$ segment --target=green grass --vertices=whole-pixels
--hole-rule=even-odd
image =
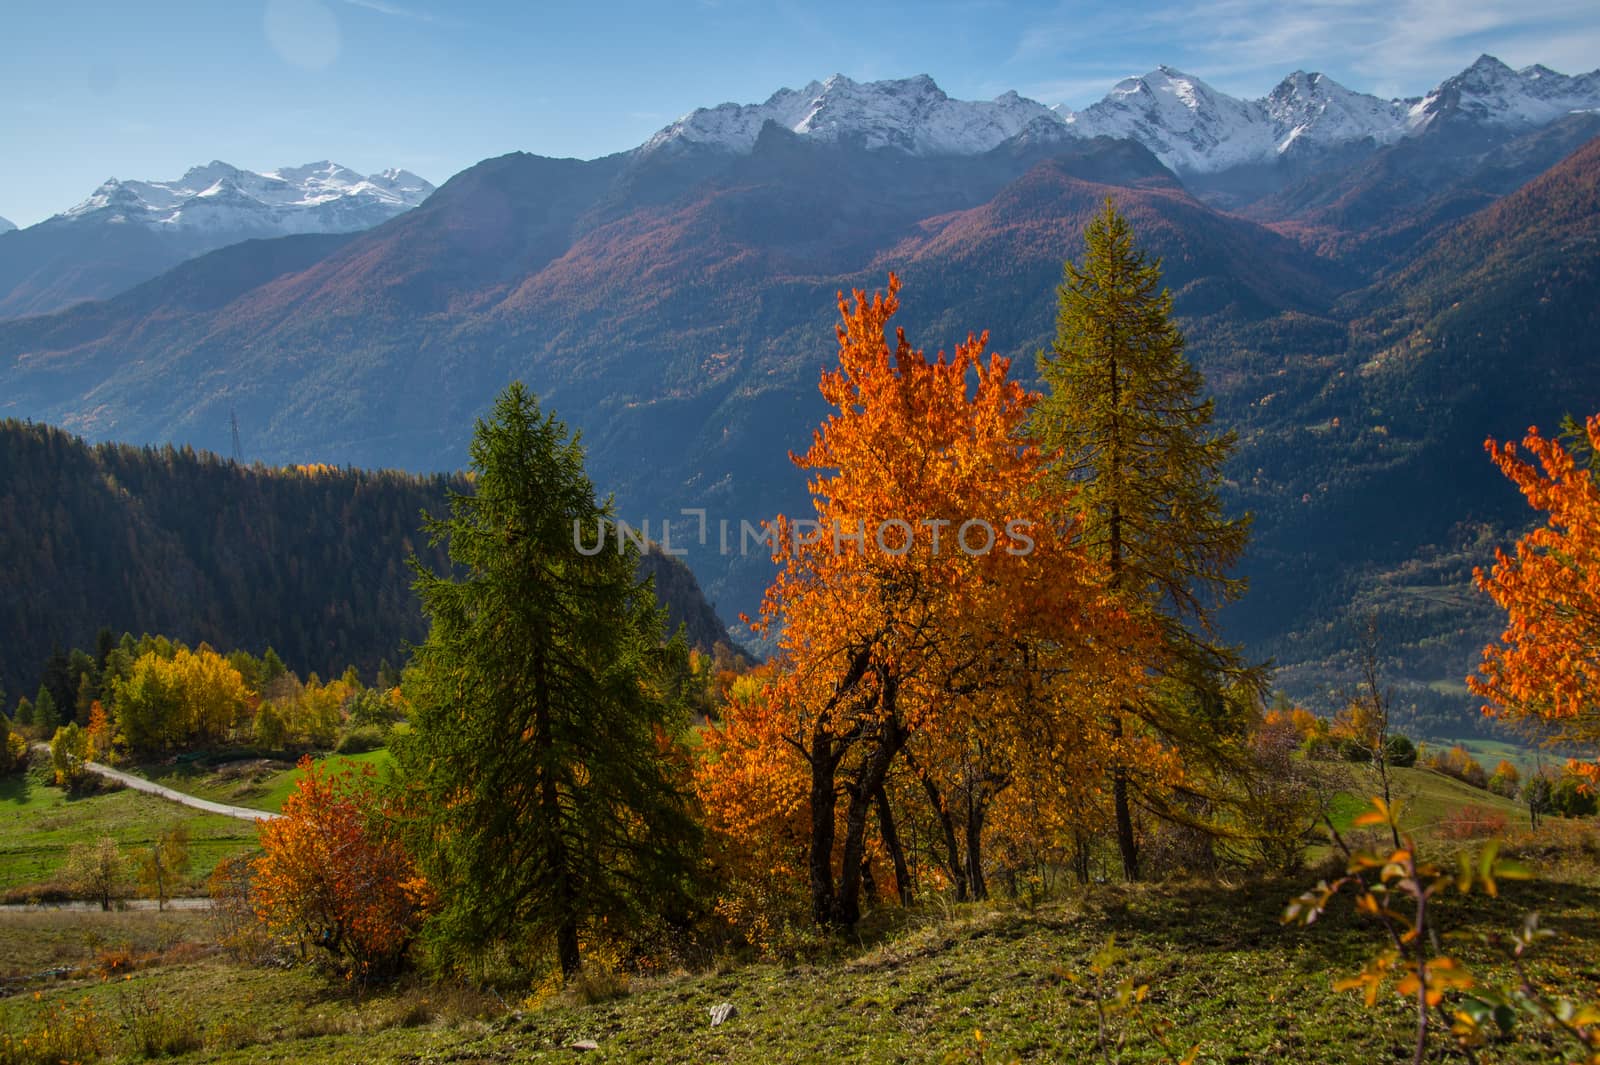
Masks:
[[[1559,767],[1566,761],[1562,756],[1546,752],[1541,752],[1535,747],[1510,741],[1468,738],[1427,741],[1429,750],[1442,751],[1459,744],[1491,774],[1500,760],[1508,760],[1516,767],[1524,780],[1542,762],[1545,767]]]
[[[191,879],[199,884],[222,858],[253,849],[256,839],[255,825],[236,819],[191,810],[174,803],[127,789],[74,798],[62,789],[47,785],[39,771],[0,778],[0,892],[50,882],[63,865],[71,848],[109,836],[126,849],[150,844],[162,834],[182,823],[190,835]]]
[[[1312,928],[1284,928],[1277,919],[1286,901],[1315,882],[1325,870],[1283,880],[1092,887],[1030,909],[1014,904],[928,906],[908,914],[889,909],[870,914],[861,938],[800,964],[722,962],[708,970],[635,977],[626,997],[592,1005],[507,995],[505,999],[414,981],[366,992],[303,966],[286,969],[245,966],[210,946],[214,933],[207,913],[0,913],[0,980],[66,965],[82,967],[74,978],[26,984],[27,993],[0,997],[0,1031],[26,1032],[62,1006],[96,1017],[108,1057],[127,1056],[133,1018],[154,1013],[188,1035],[193,1048],[171,1060],[196,1063],[505,1062],[571,1060],[576,1040],[599,1043],[587,1060],[623,1062],[975,1062],[980,1030],[985,1061],[1098,1061],[1095,1000],[1085,982],[1090,957],[1112,935],[1127,956],[1111,977],[1149,985],[1148,1012],[1173,1024],[1171,1040],[1180,1053],[1199,1045],[1198,1061],[1226,1065],[1409,1060],[1411,1014],[1390,995],[1369,1012],[1355,995],[1333,993],[1332,979],[1355,972],[1382,944],[1382,933],[1340,901]],[[1521,853],[1546,865],[1544,880],[1504,883],[1501,899],[1451,897],[1437,906],[1442,942],[1480,976],[1503,982],[1511,976],[1477,934],[1515,929],[1526,911],[1538,910],[1557,935],[1533,960],[1533,977],[1579,997],[1600,998],[1600,848],[1593,823],[1553,822],[1531,837],[1512,819]],[[23,840],[42,840],[56,849],[103,834],[154,835],[164,817],[186,818],[181,808],[131,791],[69,801],[56,789],[15,781],[0,796],[0,867],[9,874]],[[1427,770],[1394,772],[1406,824],[1424,840],[1437,819],[1467,804],[1516,813],[1507,801]],[[121,947],[141,961],[126,978],[105,979],[95,970],[103,950]],[[262,777],[258,802],[282,801],[296,777],[280,765]],[[1550,1044],[1495,1047],[1495,1062],[1553,1061]],[[1131,1034],[1120,1062],[1159,1061],[1149,1039]],[[1360,782],[1339,800],[1339,819],[1347,824],[1364,802]],[[710,1029],[707,1010],[725,1000],[740,1010],[729,1024]],[[382,767],[386,751],[345,761]],[[1429,841],[1423,851],[1448,862],[1448,848]],[[217,819],[236,832],[253,835],[247,823]]]
[[[214,937],[209,914],[193,910],[158,910],[66,911],[45,910],[34,912],[7,912],[0,915],[0,979],[13,979],[57,967],[93,966],[101,950],[122,948],[139,955],[164,951],[179,943],[207,943]]]
[[[179,1016],[188,1009],[204,1048],[177,1058],[185,1062],[511,1062],[571,1060],[574,1041],[594,1040],[600,1047],[585,1060],[621,1062],[971,1062],[981,1029],[986,1061],[1097,1061],[1095,1000],[1084,983],[1090,956],[1114,933],[1127,958],[1112,975],[1150,986],[1148,1011],[1174,1024],[1171,1038],[1182,1053],[1198,1043],[1201,1063],[1340,1063],[1409,1060],[1410,1013],[1390,995],[1368,1012],[1354,994],[1332,992],[1331,980],[1357,970],[1382,937],[1342,902],[1312,928],[1285,928],[1276,920],[1283,904],[1314,877],[1234,886],[1201,883],[1099,888],[1030,910],[1004,905],[932,909],[901,917],[876,942],[842,948],[830,959],[795,965],[764,963],[636,979],[628,996],[595,1005],[517,1003],[488,1021],[473,1018],[483,999],[452,1010],[447,989],[400,986],[365,995],[304,970],[258,970],[215,956],[137,971],[125,981],[80,980],[0,1001],[0,1028],[23,1030],[57,1002],[86,1003],[96,1015],[114,1020],[129,1001],[148,1001]],[[1514,927],[1527,909],[1538,908],[1558,935],[1533,964],[1534,978],[1591,996],[1600,991],[1600,886],[1585,880],[1508,884],[1501,899],[1452,899],[1442,907],[1445,932],[1469,933]],[[1510,974],[1468,936],[1447,940],[1479,975],[1505,980]],[[1496,1062],[1553,1061],[1549,1044],[1495,1048]],[[1119,1061],[1158,1061],[1149,1041],[1135,1035]],[[706,1011],[724,1000],[740,1011],[728,1024],[712,1030]],[[5,947],[8,915],[0,914],[0,947]]]
[[[1441,822],[1454,812],[1472,806],[1506,816],[1508,830],[1526,826],[1528,822],[1527,810],[1521,804],[1483,789],[1478,789],[1446,775],[1428,769],[1390,767],[1392,795],[1401,805],[1402,828],[1424,841],[1433,839]],[[1342,792],[1334,799],[1334,822],[1341,831],[1348,829],[1355,816],[1370,807],[1370,795],[1378,794],[1375,779],[1371,773],[1358,767],[1356,771],[1358,794],[1356,789]]]
[[[292,763],[262,759],[238,760],[217,760],[201,758],[170,764],[148,764],[127,769],[167,787],[210,800],[266,811],[278,812],[303,775]],[[358,772],[366,765],[381,773],[394,762],[387,747],[372,751],[355,755],[325,755],[318,758],[324,769],[336,773],[350,767]]]

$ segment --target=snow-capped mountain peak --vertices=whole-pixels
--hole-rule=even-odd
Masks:
[[[1111,137],[1138,140],[1168,166],[1183,173],[1210,173],[1247,165],[1270,165],[1283,155],[1366,142],[1381,146],[1417,133],[1444,116],[1498,126],[1535,126],[1572,111],[1600,108],[1600,71],[1572,78],[1538,65],[1517,71],[1486,54],[1423,98],[1386,99],[1348,89],[1323,73],[1294,71],[1261,100],[1238,99],[1179,69],[1166,65],[1119,82],[1100,101],[1081,111],[1046,106],[1011,91],[987,102],[950,99],[926,74],[898,80],[859,83],[839,74],[796,90],[784,88],[759,105],[727,104],[696,110],[658,132],[638,150],[641,154],[698,147],[737,153],[751,152],[764,125],[770,121],[796,134],[825,141],[855,141],[869,148],[893,148],[916,155],[981,154],[1014,137]]]
[[[1547,123],[1569,112],[1600,107],[1600,71],[1572,78],[1538,65],[1518,71],[1485,54],[1423,98],[1387,100],[1348,89],[1323,74],[1295,71],[1260,100],[1241,100],[1221,92],[1192,76],[1168,66],[1118,83],[1102,100],[1081,112],[1056,109],[1074,133],[1136,138],[1173,169],[1194,173],[1217,172],[1241,165],[1269,164],[1284,153],[1334,147],[1368,140],[1377,145],[1393,143],[1445,118],[1486,125],[1529,128]]]
[[[896,80],[859,83],[839,74],[797,90],[782,89],[760,105],[725,104],[692,112],[658,132],[638,150],[643,153],[701,147],[739,153],[751,151],[762,128],[768,120],[800,136],[826,141],[856,140],[869,148],[896,148],[916,155],[975,154],[990,150],[1042,119],[1051,120],[1049,108],[1010,91],[991,101],[960,101],[949,98],[927,74]]]
[[[431,184],[407,171],[391,169],[367,177],[328,160],[256,174],[217,160],[192,168],[174,181],[126,181],[110,178],[78,205],[55,217],[69,222],[98,218],[108,223],[137,225],[174,231],[237,232],[239,238],[319,232],[344,232],[367,228],[420,203],[434,190]]]
[[[1526,128],[1546,124],[1570,112],[1600,108],[1600,70],[1569,77],[1537,64],[1516,71],[1493,56],[1482,55],[1469,67],[1449,79],[1411,106],[1407,114],[1408,127],[1419,130],[1439,121],[1467,121],[1491,126]]]
[[[1408,100],[1387,100],[1350,90],[1324,74],[1295,71],[1280,83],[1260,102],[1277,131],[1276,152],[1282,153],[1299,143],[1315,141],[1325,146],[1333,146],[1370,138],[1378,145],[1393,142],[1404,134]]]
[[[1224,169],[1273,155],[1277,133],[1260,102],[1239,100],[1219,91],[1194,76],[1169,66],[1162,66],[1142,76],[1130,77],[1116,84],[1102,100],[1079,113],[1058,107],[1057,112],[1071,131],[1082,136],[1107,136],[1136,139],[1171,168],[1194,171]]]

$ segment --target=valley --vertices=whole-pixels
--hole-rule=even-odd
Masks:
[[[1117,15],[942,4],[905,14],[710,4],[612,11],[290,0],[179,11],[3,15],[0,35],[26,42],[0,74],[0,136],[30,148],[1,167],[0,285],[0,1065],[130,1062],[813,1062],[1600,1062],[1600,360],[1600,72],[1579,69],[1600,28],[1586,13],[1389,11],[1129,10]]]

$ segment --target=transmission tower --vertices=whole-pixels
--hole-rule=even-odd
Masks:
[[[232,450],[232,460],[239,465],[243,465],[243,459],[241,442],[238,422],[235,410],[230,406],[230,415]]]

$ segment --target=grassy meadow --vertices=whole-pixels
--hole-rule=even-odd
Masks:
[[[1090,959],[1112,935],[1124,955],[1106,977],[1149,985],[1145,1017],[1171,1025],[1167,1042],[1200,1063],[1409,1061],[1410,1017],[1390,996],[1369,1012],[1356,995],[1331,991],[1332,978],[1356,971],[1376,946],[1377,930],[1341,905],[1311,929],[1282,926],[1276,919],[1285,901],[1315,879],[1308,877],[1239,884],[1192,881],[1136,886],[1098,886],[1032,907],[1004,902],[873,914],[859,938],[788,965],[732,959],[615,981],[604,1000],[587,1002],[570,991],[507,1001],[492,994],[404,982],[367,992],[309,968],[260,968],[234,961],[216,947],[208,914],[146,912],[0,915],[0,970],[12,975],[60,964],[79,966],[73,977],[29,984],[0,1002],[0,1030],[25,1034],[59,1014],[89,1017],[101,1052],[138,1059],[138,1041],[156,1031],[184,1062],[493,1062],[569,1060],[575,1043],[594,1042],[588,1060],[630,1062],[985,1062],[1101,1060]],[[1591,852],[1573,851],[1546,879],[1507,885],[1502,897],[1451,900],[1442,927],[1453,938],[1514,927],[1527,909],[1538,909],[1558,935],[1533,964],[1534,978],[1572,990],[1600,991],[1600,892]],[[1124,1043],[1108,1060],[1154,1063],[1162,1053],[1143,1028],[1113,1017],[1107,1038]],[[1552,1043],[1497,1048],[1494,1062],[1554,1061]],[[1463,956],[1478,974],[1505,979],[1509,971],[1484,948],[1462,947]],[[737,1006],[736,1017],[712,1029],[707,1011],[723,1001]]]
[[[1279,924],[1284,903],[1338,866],[1326,865],[1288,879],[1193,879],[1146,885],[1066,886],[1034,906],[1017,901],[875,909],[852,941],[817,944],[786,964],[727,954],[587,983],[512,997],[414,978],[366,989],[307,965],[261,965],[236,959],[219,947],[221,929],[208,911],[0,912],[0,1030],[15,1040],[0,1063],[54,1061],[18,1052],[15,1041],[48,1031],[79,1044],[52,1046],[68,1060],[169,1058],[187,1062],[494,1062],[564,1060],[592,1042],[591,1060],[647,1062],[1167,1061],[1150,1030],[1162,1031],[1172,1053],[1203,1063],[1409,1061],[1412,1015],[1390,995],[1367,1011],[1357,995],[1332,991],[1333,978],[1354,973],[1382,944],[1379,930],[1342,901],[1310,929]],[[1468,808],[1503,816],[1511,846],[1541,870],[1538,880],[1505,884],[1501,898],[1449,899],[1440,928],[1475,974],[1509,980],[1509,966],[1476,937],[1515,928],[1534,909],[1556,934],[1532,963],[1535,980],[1582,997],[1600,993],[1600,835],[1592,823],[1551,820],[1535,835],[1517,805],[1430,770],[1394,770],[1393,787],[1425,852],[1444,859],[1473,841],[1445,830]],[[0,784],[0,863],[7,887],[49,881],[71,845],[107,835],[136,846],[181,820],[192,834],[197,882],[221,856],[253,848],[254,827],[124,790],[70,800],[35,772]],[[151,769],[145,775],[206,797],[273,810],[299,776],[283,763]],[[1141,1017],[1110,1016],[1102,1045],[1098,1008],[1124,979],[1149,988]],[[1552,1043],[1497,1047],[1493,1062],[1554,1061]],[[1362,804],[1351,792],[1336,801],[1335,824],[1357,844],[1372,834],[1350,824]],[[1096,995],[1091,960],[1113,936],[1120,953]],[[708,1010],[723,1001],[737,1006],[736,1017],[712,1029]],[[387,751],[343,760],[382,769]]]

